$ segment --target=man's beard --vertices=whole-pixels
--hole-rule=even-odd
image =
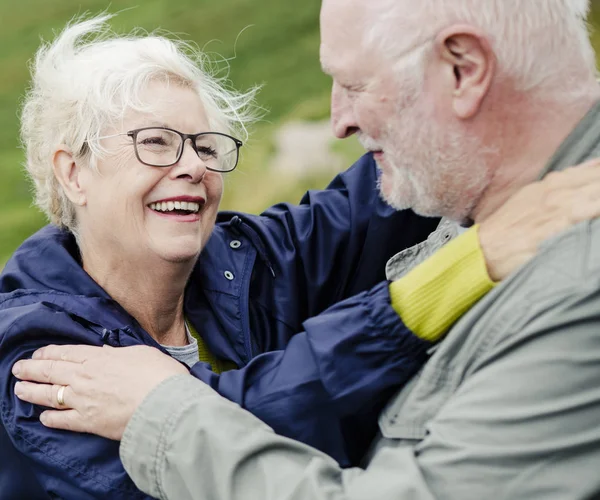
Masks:
[[[416,213],[426,216],[442,216],[461,222],[467,221],[491,179],[491,171],[487,161],[490,151],[482,146],[480,139],[440,123],[435,117],[423,94],[417,91],[414,97],[404,102],[401,109],[396,113],[397,120],[389,124],[383,138],[384,155],[380,165],[382,172],[379,183],[380,194],[387,203],[399,210],[412,208]],[[369,138],[362,142],[370,143]]]

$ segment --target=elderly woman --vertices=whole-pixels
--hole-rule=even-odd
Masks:
[[[3,498],[146,498],[127,477],[118,456],[118,443],[88,434],[70,433],[45,428],[38,420],[43,409],[17,399],[11,367],[43,345],[76,343],[97,346],[150,346],[181,362],[176,369],[192,375],[259,416],[280,433],[316,446],[346,465],[357,461],[374,432],[377,414],[389,390],[407,381],[425,361],[427,352],[451,322],[491,287],[474,230],[454,250],[457,262],[471,270],[472,292],[451,307],[455,313],[431,326],[413,320],[410,331],[397,316],[412,317],[401,285],[394,305],[382,271],[388,258],[426,238],[439,222],[407,212],[394,213],[379,200],[375,186],[378,177],[371,158],[365,157],[324,191],[307,195],[300,206],[277,205],[261,216],[226,213],[216,217],[223,188],[223,174],[236,168],[241,141],[235,137],[248,121],[251,95],[229,92],[203,71],[201,55],[186,56],[182,44],[154,36],[117,37],[109,33],[103,17],[69,26],[54,42],[41,48],[34,63],[32,89],[24,104],[22,133],[27,155],[27,170],[34,182],[37,202],[53,223],[25,242],[6,266],[0,279],[0,464],[0,490]],[[44,405],[66,410],[76,395],[68,384],[44,387]],[[486,234],[505,236],[505,224],[494,221]],[[509,251],[488,261],[491,269],[513,252]]]

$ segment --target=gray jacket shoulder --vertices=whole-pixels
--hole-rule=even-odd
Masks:
[[[415,379],[392,398],[380,418],[380,428],[384,437],[393,439],[420,440],[426,435],[426,427],[465,379],[498,356],[511,350],[515,346],[568,319],[570,315],[592,315],[600,309],[600,219],[580,224],[544,244],[539,254],[507,280],[498,286],[461,318],[448,334],[445,340],[436,347],[431,358]],[[589,332],[594,335],[595,327]]]

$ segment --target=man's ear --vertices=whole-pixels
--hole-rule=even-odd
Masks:
[[[67,147],[63,145],[56,150],[53,156],[53,165],[54,175],[62,187],[65,194],[72,203],[79,206],[84,206],[87,202],[87,198],[84,180],[82,178],[82,167],[75,159],[72,153]]]
[[[454,88],[452,94],[452,104],[454,113],[461,119],[469,119],[478,113],[485,97],[489,91],[496,69],[496,58],[489,42],[485,35],[473,27],[466,25],[454,25],[440,32],[436,38],[435,45],[438,55],[445,64],[451,66]]]

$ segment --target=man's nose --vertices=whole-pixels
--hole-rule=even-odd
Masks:
[[[350,136],[357,132],[359,128],[354,116],[353,105],[347,94],[347,91],[335,82],[332,87],[331,102],[331,120],[333,132],[336,137],[342,139]]]

